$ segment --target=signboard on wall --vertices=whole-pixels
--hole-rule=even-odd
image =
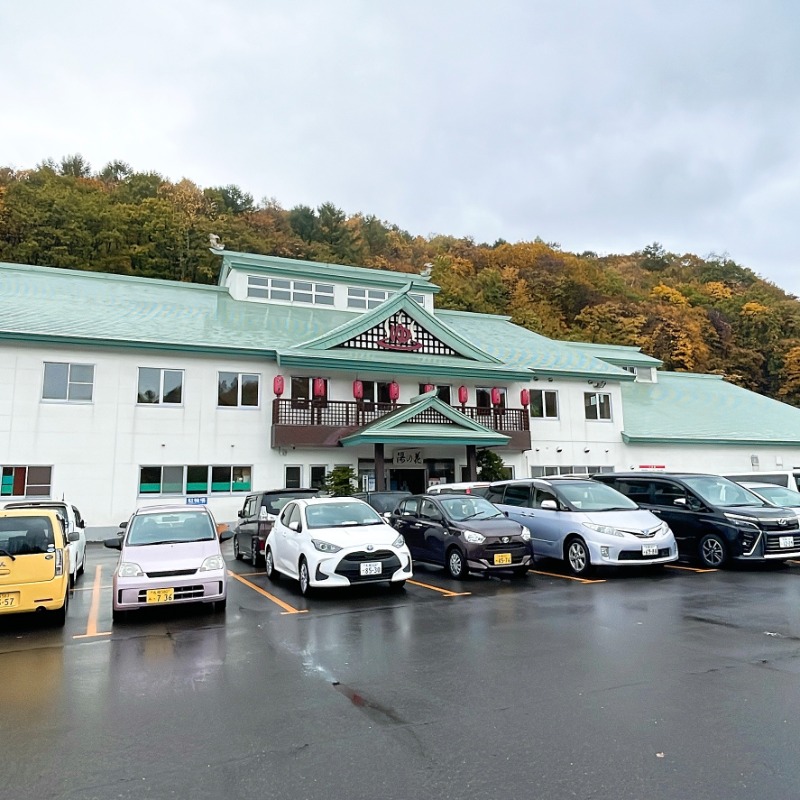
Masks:
[[[393,464],[397,467],[424,467],[424,462],[421,449],[400,449],[394,451],[393,458]]]
[[[644,470],[665,470],[667,466],[663,465],[655,465],[653,464],[649,465],[645,464],[645,465],[640,464],[637,468]]]
[[[186,503],[192,505],[206,505],[209,499],[205,496],[193,496],[186,498]]]

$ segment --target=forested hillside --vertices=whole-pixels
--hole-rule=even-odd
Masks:
[[[570,253],[540,239],[512,244],[501,240],[490,244],[444,235],[418,236],[369,214],[348,214],[328,202],[314,208],[300,206],[287,210],[270,198],[258,202],[235,186],[201,188],[185,178],[176,184],[153,172],[137,172],[123,162],[112,162],[96,173],[81,156],[70,156],[57,163],[50,160],[24,172],[0,167],[0,261],[214,284],[220,261],[208,251],[209,234],[217,234],[228,250],[413,272],[432,267],[432,280],[443,288],[436,304],[450,308],[510,315],[516,323],[554,338],[641,346],[645,352],[663,360],[666,369],[722,373],[735,383],[800,406],[800,301],[728,258],[668,253],[657,242],[628,255],[599,256],[593,252]]]

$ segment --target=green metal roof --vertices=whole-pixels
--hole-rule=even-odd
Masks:
[[[800,445],[800,409],[755,393],[724,381],[721,376],[689,373],[657,372],[657,383],[636,382],[622,385],[624,420],[623,441],[630,443],[720,444],[794,446]]]
[[[586,354],[617,366],[630,366],[657,367],[664,363],[660,360],[642,353],[640,347],[568,341],[562,341],[564,345],[584,351]]]

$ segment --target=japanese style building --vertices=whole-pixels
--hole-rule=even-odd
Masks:
[[[221,260],[219,284],[214,286],[0,263],[0,469],[0,501],[24,496],[65,497],[79,505],[95,538],[112,529],[138,505],[169,501],[208,503],[220,521],[234,520],[245,491],[286,486],[319,486],[335,465],[352,466],[362,487],[424,489],[432,483],[475,479],[478,451],[489,447],[501,457],[510,477],[647,467],[712,471],[800,466],[800,410],[726,383],[721,377],[662,372],[658,361],[634,348],[555,341],[513,324],[508,317],[446,310],[434,306],[438,287],[420,275],[213,250]]]

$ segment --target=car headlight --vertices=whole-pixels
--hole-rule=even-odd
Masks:
[[[738,527],[759,529],[757,522],[754,518],[749,517],[732,513],[725,512],[724,516]]]
[[[137,577],[145,575],[144,573],[138,564],[131,562],[124,562],[119,565],[118,572],[118,577]]]
[[[311,539],[312,543],[317,550],[321,552],[330,553],[334,553],[340,551],[341,547],[335,545],[321,540]]]
[[[462,533],[464,539],[468,542],[476,544],[482,544],[485,540],[485,536],[477,532],[467,530]]]
[[[661,526],[656,533],[656,535],[668,535],[672,533],[670,527],[666,522],[662,522]]]
[[[392,546],[395,548],[400,548],[404,546],[405,544],[404,536],[400,535],[393,541]]]
[[[225,563],[224,558],[220,555],[216,555],[208,557],[204,560],[199,569],[199,571],[208,571],[224,569],[225,567]]]
[[[520,534],[519,534],[523,541],[530,541],[531,537],[531,534],[529,530],[523,526],[521,526]]]
[[[624,538],[624,534],[612,526],[584,522],[583,526],[591,530],[602,534]]]

